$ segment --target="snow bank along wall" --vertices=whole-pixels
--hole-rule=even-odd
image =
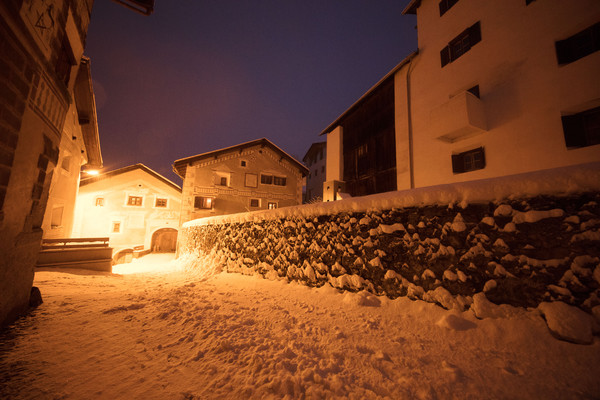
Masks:
[[[537,307],[541,302],[561,301],[592,313],[600,312],[600,187],[600,168],[597,163],[580,168],[570,168],[497,179],[383,194],[329,203],[286,208],[271,212],[251,213],[201,219],[185,224],[180,235],[179,256],[197,259],[196,267],[259,275],[269,279],[297,280],[311,286],[331,285],[340,289],[355,291],[365,290],[392,298],[403,296],[437,303],[446,308],[466,309],[471,306],[480,311],[489,302],[525,307]]]

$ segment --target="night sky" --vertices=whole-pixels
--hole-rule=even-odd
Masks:
[[[408,1],[390,0],[157,0],[154,14],[143,16],[108,0],[95,0],[85,53],[91,60],[102,153],[106,171],[141,162],[179,184],[181,180],[172,171],[172,162],[178,159],[265,137],[301,161],[311,143],[326,139],[317,135],[412,51],[417,48],[415,17],[400,15]]]

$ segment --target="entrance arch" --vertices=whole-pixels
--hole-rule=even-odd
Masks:
[[[154,232],[152,236],[151,242],[151,246],[152,252],[156,253],[175,252],[177,243],[177,230],[172,228],[163,228]]]

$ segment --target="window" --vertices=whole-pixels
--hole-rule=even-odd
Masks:
[[[448,45],[441,50],[441,66],[443,67],[449,63],[454,61],[471,49],[476,44],[481,41],[481,35],[480,22],[478,22],[468,28],[451,41]]]
[[[277,203],[275,202],[268,202],[268,209],[276,209],[277,207]]]
[[[247,166],[247,162],[245,160],[241,160],[241,161],[240,163],[241,167],[245,167]]]
[[[325,173],[325,166],[322,166],[321,171],[323,173]]]
[[[259,199],[250,199],[250,207],[252,207],[256,208],[260,206],[260,202]]]
[[[528,5],[534,1],[536,0],[525,0],[526,5]]]
[[[274,185],[282,186],[286,186],[286,177],[274,177],[273,181],[274,183]]]
[[[95,206],[99,206],[100,207],[104,206],[104,198],[102,197],[97,197],[95,200]]]
[[[318,175],[318,169],[316,169],[315,172],[314,176],[317,177]]]
[[[128,198],[127,205],[130,206],[142,206],[143,201],[143,197],[141,196],[137,196],[129,195]]]
[[[111,233],[120,233],[121,231],[121,222],[119,221],[114,221],[112,222]]]
[[[245,176],[245,186],[248,187],[252,187],[256,188],[258,184],[257,181],[258,181],[258,177],[257,174],[255,174],[247,173]]]
[[[54,229],[59,227],[62,225],[62,221],[64,209],[64,206],[58,206],[60,207],[55,207],[52,209],[51,220],[51,228]]]
[[[568,64],[595,52],[600,50],[600,22],[566,39],[558,41],[555,44],[557,54],[558,64],[561,65]]]
[[[167,207],[167,199],[165,198],[156,198],[155,203],[155,207],[159,207],[163,208]]]
[[[271,175],[265,175],[261,174],[261,184],[273,184],[273,176]]]
[[[457,0],[441,0],[439,4],[439,6],[440,16],[441,16],[445,13],[453,6],[459,1]]]
[[[225,177],[220,177],[220,185],[223,186],[227,186],[227,178]]]
[[[600,144],[600,106],[592,109],[575,114],[562,117],[562,123],[566,146],[571,149],[590,146]]]
[[[452,156],[452,164],[453,172],[457,174],[477,170],[485,168],[485,155],[483,147],[479,147],[479,148],[471,150],[458,154]]]
[[[199,209],[212,209],[213,207],[213,199],[209,197],[196,196],[194,199],[194,208]]]

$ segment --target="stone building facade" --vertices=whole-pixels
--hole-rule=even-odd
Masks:
[[[313,143],[303,158],[303,161],[309,170],[306,180],[306,185],[305,202],[307,203],[317,201],[321,201],[323,197],[323,184],[325,180],[326,172],[326,141]]]
[[[302,178],[308,174],[307,168],[267,139],[263,138],[234,146],[178,160],[174,164],[174,171],[183,179],[181,223],[203,217],[228,214],[297,205],[302,204]]]
[[[36,0],[7,0],[0,3],[0,255],[0,325],[8,322],[27,309],[32,284],[35,264],[43,233],[42,228],[51,186],[61,164],[78,171],[79,166],[88,162],[101,163],[97,137],[87,137],[93,141],[86,144],[81,125],[95,125],[94,116],[80,114],[75,100],[77,83],[81,68],[84,45],[92,8],[93,0]],[[80,100],[89,102],[84,92]]]

